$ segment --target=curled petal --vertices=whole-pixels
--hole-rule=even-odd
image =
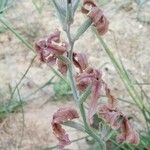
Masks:
[[[84,91],[91,83],[91,79],[89,78],[83,78],[81,81],[80,76],[76,76],[76,83],[77,87],[80,91]]]
[[[102,17],[99,23],[97,25],[96,23],[96,28],[99,34],[102,35],[103,35],[108,31],[109,23],[105,16],[102,16]]]
[[[40,57],[40,59],[42,62],[49,63],[55,63],[58,55],[62,55],[67,51],[67,47],[68,47],[66,43],[62,42],[60,42],[60,32],[61,31],[57,30],[55,32],[51,34],[47,37],[44,38],[40,40],[35,43],[35,48]]]
[[[56,55],[63,55],[67,50],[67,45],[64,43],[50,42],[52,43],[48,43],[48,50]]]
[[[97,80],[100,81],[101,77],[101,73],[100,71],[95,69],[95,71],[93,68],[89,67],[87,67],[83,72],[76,76],[76,80],[77,86],[79,90],[83,91],[90,85],[92,85],[93,86],[96,80],[97,82]]]
[[[91,18],[93,22],[95,27],[96,27],[97,30],[100,35],[104,35],[108,30],[109,23],[106,17],[104,16],[102,11],[97,7],[93,7],[89,13],[87,15]]]
[[[47,43],[51,43],[53,41],[59,43],[60,41],[60,32],[57,28],[54,33],[50,34],[47,40]]]
[[[79,116],[76,110],[72,108],[66,107],[68,108],[63,108],[59,109],[55,114],[54,112],[52,123],[51,122],[54,134],[57,138],[59,141],[59,147],[62,149],[67,145],[71,143],[69,139],[68,135],[64,129],[62,128],[61,124],[67,121],[72,120],[76,118],[79,118]]]
[[[45,38],[44,38],[42,39],[41,39],[35,43],[35,47],[36,51],[40,53],[41,52],[45,49],[47,48],[47,43]]]
[[[81,9],[82,13],[87,14],[92,8],[93,7],[97,6],[96,5],[93,0],[83,0],[83,5]]]
[[[88,118],[91,125],[93,120],[93,115],[96,113],[97,109],[97,102],[100,95],[101,88],[102,84],[101,81],[102,81],[101,79],[102,75],[100,71],[96,69],[90,68],[92,67],[87,67],[83,72],[78,75],[77,74],[76,80],[77,86],[80,91],[84,91],[87,87],[91,85],[92,87],[91,95],[91,99],[89,105]]]
[[[59,58],[57,62],[58,68],[58,70],[64,75],[66,75],[68,68],[66,64],[62,61],[61,61]]]
[[[56,63],[56,57],[53,53],[52,55],[49,51],[46,50],[43,50],[40,54],[40,59],[42,62],[54,64]]]
[[[94,123],[93,122],[93,117],[97,110],[97,102],[100,95],[101,85],[102,84],[98,81],[95,81],[94,85],[92,86],[91,99],[89,104],[88,117],[90,124]]]
[[[99,107],[99,112],[100,116],[103,120],[109,124],[110,124],[111,128],[116,129],[120,128],[121,123],[121,119],[123,116],[123,114],[119,111],[117,109],[115,110],[109,107],[109,105],[103,105]]]
[[[135,145],[139,144],[140,138],[139,140],[139,135],[131,126],[128,119],[126,118],[128,117],[124,117],[124,120],[122,121],[121,128],[121,133],[117,136],[117,140],[119,143],[123,143],[126,142],[131,144],[135,144]]]
[[[50,53],[47,48],[47,44],[46,39],[42,39],[38,41],[35,43],[35,48],[37,52],[39,55],[41,61],[46,63],[50,63],[49,62],[53,64],[54,63],[56,62],[56,58],[54,54]]]
[[[103,82],[105,89],[107,99],[108,97],[108,102],[109,108],[114,109],[116,108],[117,104],[117,100],[111,93],[111,92],[106,83]]]
[[[103,16],[103,14],[102,10],[101,10],[97,7],[93,7],[89,13],[87,14],[92,20],[93,21],[95,26],[97,25]]]
[[[75,79],[76,79],[76,83],[77,87],[80,91],[84,91],[90,84],[91,86],[92,81],[90,80],[93,78],[93,74],[91,73],[93,73],[93,69],[90,67],[88,67],[85,71],[77,75]]]
[[[69,138],[68,134],[66,134],[66,132],[62,127],[60,124],[55,124],[57,123],[53,124],[53,130],[54,134],[57,138],[59,142],[59,148],[62,149],[63,149],[65,145],[67,145],[71,144],[71,142]]]
[[[76,67],[79,68],[80,72],[83,72],[88,66],[87,58],[85,54],[83,53],[74,53],[73,56],[73,62]]]

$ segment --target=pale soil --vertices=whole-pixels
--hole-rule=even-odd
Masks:
[[[110,22],[110,31],[103,37],[115,55],[119,55],[128,71],[137,78],[139,82],[150,83],[150,41],[150,26],[146,24],[137,21],[136,18],[138,8],[136,3],[128,1],[125,3],[122,1],[114,0],[104,6],[103,9]],[[0,149],[7,150],[17,150],[21,139],[22,143],[20,149],[23,150],[41,150],[47,147],[55,146],[58,143],[53,135],[50,124],[53,113],[60,107],[74,105],[73,102],[61,101],[54,102],[53,98],[54,94],[53,89],[49,86],[39,92],[31,99],[26,99],[28,102],[24,109],[24,119],[25,123],[23,136],[21,136],[23,124],[22,113],[19,113],[11,115],[0,124]],[[0,101],[6,101],[10,95],[10,87],[14,87],[22,76],[33,58],[33,53],[28,49],[9,31],[6,31],[0,34]],[[41,14],[37,12],[31,0],[19,0],[6,14],[7,18],[12,22],[17,31],[18,31],[32,43],[38,38],[48,34],[56,28],[60,27],[54,8],[46,3],[45,4]],[[75,50],[79,51],[86,52],[89,58],[91,65],[102,69],[103,73],[103,77],[116,96],[130,101],[130,98],[126,92],[122,83],[107,55],[92,32],[89,29],[81,38],[81,40],[76,43]],[[26,96],[51,78],[53,74],[45,64],[41,64],[37,58],[22,83],[22,87],[20,91],[22,98]],[[125,103],[119,103],[120,107],[124,109],[124,113],[141,118],[140,115],[133,106]],[[75,22],[73,26],[72,32],[75,32],[78,26],[80,26],[85,18],[78,9],[78,11],[75,17]],[[81,142],[73,144],[67,147],[73,150],[82,149],[82,145],[84,144],[84,149],[88,149],[82,140]],[[83,134],[69,128],[68,130],[72,140],[78,137],[84,136]],[[143,88],[150,97],[149,85],[144,85]],[[150,16],[146,15],[150,13],[148,9],[144,8],[146,13],[142,13],[146,19]],[[136,125],[137,129],[142,127],[142,122],[140,125]],[[65,34],[61,37],[64,38]]]

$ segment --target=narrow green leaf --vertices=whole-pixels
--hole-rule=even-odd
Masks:
[[[73,39],[74,41],[78,40],[81,35],[83,35],[86,30],[91,26],[92,22],[92,21],[89,17],[78,29],[76,33],[76,34]]]
[[[91,86],[88,86],[85,91],[80,97],[79,100],[80,105],[81,104],[85,101],[86,101],[86,100],[90,94],[91,92]]]
[[[80,131],[85,132],[84,126],[82,124],[72,121],[68,121],[64,123],[63,124],[63,125],[73,128]]]
[[[73,15],[77,9],[77,8],[79,4],[80,0],[73,0],[72,3],[72,9]]]
[[[14,0],[0,0],[0,13],[2,13],[6,10],[12,5]]]
[[[65,23],[66,13],[66,9],[63,8],[64,4],[65,3],[60,4],[62,3],[58,3],[60,2],[56,0],[52,0],[54,6],[57,12],[57,14],[62,25],[64,29],[66,28],[65,25],[66,27]]]
[[[73,20],[72,6],[72,4],[71,3],[67,3],[66,12],[66,24],[71,24]]]

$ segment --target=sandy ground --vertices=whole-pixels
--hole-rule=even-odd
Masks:
[[[149,51],[150,43],[150,27],[148,24],[137,21],[137,15],[138,7],[136,3],[132,1],[123,2],[118,0],[113,0],[102,7],[110,22],[110,31],[103,37],[115,55],[121,58],[127,70],[141,83],[150,83],[149,78],[150,80],[150,49]],[[53,146],[58,143],[52,133],[50,125],[52,115],[59,107],[64,106],[73,105],[73,102],[61,101],[54,102],[53,98],[54,94],[52,87],[48,86],[30,98],[26,99],[27,103],[24,107],[24,127],[23,124],[23,117],[21,112],[13,114],[6,118],[0,125],[0,149],[5,150],[14,150],[18,149],[25,150],[44,150],[44,148]],[[0,101],[4,102],[10,97],[10,87],[13,88],[22,76],[29,65],[34,54],[22,44],[9,30],[6,31],[0,34]],[[29,40],[32,45],[38,38],[48,34],[56,28],[60,27],[54,8],[45,1],[43,6],[42,13],[38,13],[31,0],[20,0],[6,13],[6,17],[11,21],[17,31]],[[123,85],[107,55],[92,32],[88,30],[75,45],[75,50],[78,51],[86,52],[89,58],[90,63],[103,71],[103,77],[116,96],[130,101],[130,99]],[[20,92],[22,97],[26,97],[30,93],[39,87],[54,75],[46,64],[41,64],[36,58],[30,70],[22,82]],[[73,34],[82,23],[85,18],[78,9],[75,18],[75,22],[72,27]],[[132,116],[137,116],[139,115],[133,107],[128,104],[119,102],[120,107],[124,109],[126,113]],[[85,150],[87,148],[83,141],[67,146],[72,150],[81,149],[81,145],[85,145]],[[84,136],[83,134],[75,131],[75,130],[68,128],[72,139]],[[146,6],[141,14],[147,21],[149,10]],[[143,88],[150,97],[149,85],[143,85]],[[65,39],[65,34],[61,37]],[[140,128],[142,124],[136,127]],[[22,142],[20,147],[20,141]]]

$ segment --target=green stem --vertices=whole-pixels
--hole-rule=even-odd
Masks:
[[[99,146],[103,149],[101,150],[106,150],[106,144],[100,139],[99,135],[96,134],[89,126],[86,120],[86,117],[84,107],[82,102],[82,105],[79,101],[79,97],[75,82],[73,74],[73,67],[72,63],[73,64],[72,60],[73,50],[74,44],[74,40],[72,40],[70,30],[70,25],[68,22],[67,29],[66,31],[65,31],[67,35],[70,47],[69,56],[68,56],[71,62],[70,66],[69,64],[68,67],[69,73],[69,77],[71,85],[72,93],[73,91],[73,96],[75,100],[78,105],[83,119],[85,130],[89,135],[99,143]]]
[[[10,97],[10,102],[13,97],[16,90],[24,78],[27,74],[33,63],[36,57],[35,55],[33,58],[34,59],[32,59],[30,64],[21,78],[15,87]]]

